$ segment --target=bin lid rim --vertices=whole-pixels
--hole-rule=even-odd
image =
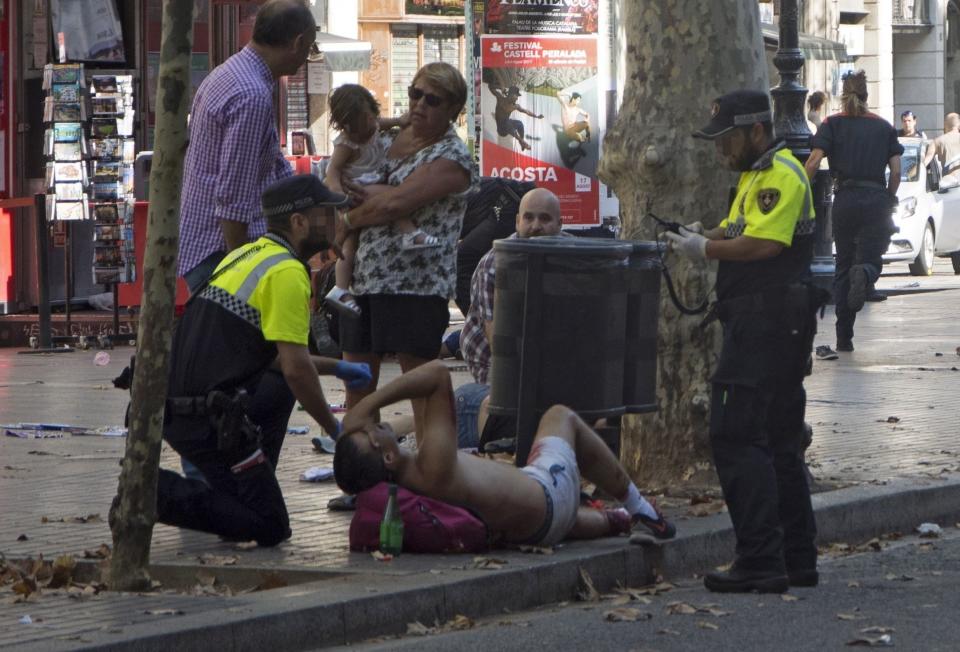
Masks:
[[[519,238],[496,240],[493,244],[495,250],[511,253],[545,253],[576,256],[581,255],[599,255],[620,258],[629,256],[634,248],[631,242],[601,238],[550,236],[542,236],[531,238]]]

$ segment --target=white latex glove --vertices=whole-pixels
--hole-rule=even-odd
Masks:
[[[706,247],[708,239],[700,234],[691,232],[679,234],[668,231],[665,235],[670,240],[673,250],[683,254],[692,260],[693,262],[702,263],[706,261]]]
[[[682,228],[689,232],[699,234],[704,234],[704,229],[702,224],[699,220],[690,224],[684,225],[683,224]]]

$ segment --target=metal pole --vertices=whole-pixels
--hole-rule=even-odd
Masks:
[[[777,135],[785,140],[789,148],[801,162],[805,162],[810,153],[809,141],[811,134],[807,125],[804,108],[807,90],[799,81],[805,58],[799,47],[799,16],[797,0],[781,0],[780,7],[778,49],[773,61],[779,73],[780,83],[771,90],[774,109],[774,124]],[[827,170],[820,170],[814,177],[812,185],[816,223],[814,254],[811,270],[815,284],[829,291],[832,287],[835,268],[833,250],[831,220],[832,198],[832,181]]]
[[[49,294],[47,225],[45,211],[46,194],[35,194],[34,199],[34,210],[36,226],[36,255],[38,290],[39,349],[48,349],[52,347],[51,326],[51,311]]]
[[[70,221],[64,221],[64,272],[65,294],[65,335],[68,340],[72,337],[71,314],[71,304],[73,293],[73,287],[72,264],[73,266],[72,253],[71,224]]]

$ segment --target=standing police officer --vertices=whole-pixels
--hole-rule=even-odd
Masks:
[[[262,207],[268,230],[264,236],[231,252],[194,294],[178,326],[173,343],[164,437],[179,454],[199,468],[208,484],[161,469],[158,484],[158,520],[162,523],[209,532],[234,540],[253,540],[270,547],[290,536],[289,519],[275,471],[295,397],[325,431],[335,437],[340,428],[323,396],[318,374],[332,374],[361,389],[371,378],[368,365],[311,357],[308,350],[310,282],[305,262],[315,253],[327,248],[334,235],[336,207],[345,205],[347,198],[328,190],[314,175],[291,176],[268,187],[262,194]]]
[[[807,284],[813,252],[814,217],[811,189],[802,165],[774,135],[768,95],[762,91],[738,90],[714,101],[711,122],[693,135],[713,142],[724,166],[741,173],[734,201],[726,217],[716,229],[700,234],[699,224],[668,234],[674,249],[696,261],[719,260],[714,313],[723,325],[723,345],[717,369],[713,377],[710,435],[715,464],[737,539],[735,562],[729,571],[708,573],[703,582],[709,590],[723,592],[783,592],[790,586],[815,586],[817,582],[815,537],[816,529],[803,462],[805,395],[803,385],[816,328],[815,314],[822,294]]]
[[[880,276],[883,264],[882,257],[889,245],[890,236],[895,232],[892,215],[901,176],[900,156],[905,151],[892,124],[867,110],[867,83],[865,71],[846,73],[843,79],[842,103],[843,112],[825,118],[818,131],[811,139],[811,153],[804,166],[810,179],[815,175],[823,158],[827,157],[836,188],[832,211],[833,235],[836,247],[835,293],[836,309],[836,350],[848,352],[853,351],[854,322],[867,297],[868,291]],[[884,177],[889,165],[889,178]]]

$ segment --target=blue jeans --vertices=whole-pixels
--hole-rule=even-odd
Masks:
[[[467,383],[457,388],[454,393],[455,397],[458,441],[458,448],[478,448],[480,440],[480,434],[478,426],[478,416],[482,402],[490,394],[490,386],[485,384]]]

